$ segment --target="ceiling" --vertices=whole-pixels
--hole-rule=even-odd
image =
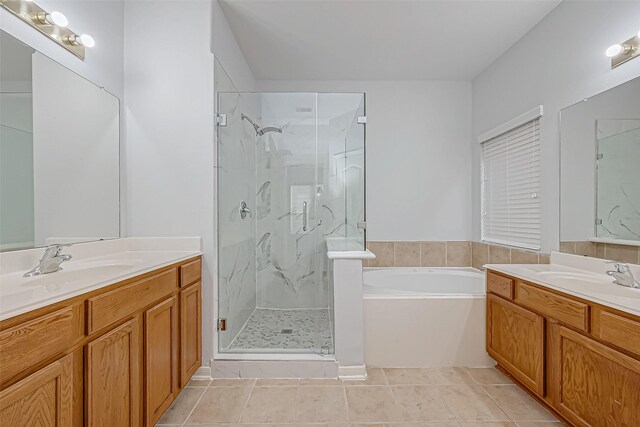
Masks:
[[[221,0],[221,6],[255,78],[259,80],[273,79],[280,80],[471,80],[501,55],[559,4],[561,0],[511,0],[495,1],[475,0],[471,1],[453,0],[443,1],[415,0]]]

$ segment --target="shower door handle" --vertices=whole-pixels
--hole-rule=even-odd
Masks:
[[[303,203],[303,231],[307,231],[307,203],[305,200]]]

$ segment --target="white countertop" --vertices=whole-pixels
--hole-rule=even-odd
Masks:
[[[124,239],[75,245],[62,252],[73,255],[72,260],[61,263],[63,270],[53,273],[25,278],[24,273],[37,264],[37,259],[43,254],[43,249],[4,253],[0,257],[0,320],[4,320],[42,307],[99,289],[130,278],[179,262],[201,255],[199,238],[148,239]],[[30,265],[25,270],[24,265]]]
[[[489,264],[484,266],[488,269],[508,275],[589,301],[613,308],[635,315],[640,316],[640,290],[614,284],[612,278],[603,273],[612,267],[603,260],[592,258],[588,258],[565,254],[554,253],[550,264]],[[631,266],[636,278],[640,277],[639,266]]]

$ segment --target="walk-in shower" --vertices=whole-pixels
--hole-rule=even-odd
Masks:
[[[226,93],[218,93],[218,113],[221,117],[217,135],[218,229],[218,354],[288,353],[329,355],[334,353],[333,292],[326,240],[332,238],[351,239],[364,249],[364,200],[365,98],[363,93]]]

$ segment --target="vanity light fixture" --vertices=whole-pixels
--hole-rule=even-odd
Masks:
[[[615,44],[608,47],[605,52],[605,55],[611,59],[611,68],[614,68],[640,55],[640,30],[635,36],[620,44]]]
[[[95,42],[93,37],[87,34],[83,34],[79,36],[74,34],[75,35],[71,35],[63,37],[64,42],[74,46],[84,46],[90,48],[95,47]]]
[[[57,11],[55,11],[50,14],[46,12],[40,12],[34,15],[33,18],[37,24],[44,25],[53,25],[64,28],[68,26],[68,20],[65,15]]]
[[[64,14],[58,11],[48,12],[40,7],[33,0],[0,0],[0,7],[4,8],[20,19],[75,55],[79,58],[84,61],[85,57],[85,48],[89,48],[95,46],[95,41],[90,35],[86,34],[79,35],[67,28],[68,20]]]

